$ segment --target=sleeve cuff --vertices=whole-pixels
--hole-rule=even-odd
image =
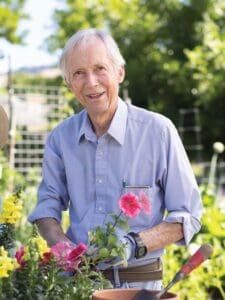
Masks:
[[[176,243],[176,244],[183,245],[188,245],[195,234],[199,231],[201,227],[201,223],[200,220],[192,216],[188,213],[183,211],[173,211],[175,212],[171,212],[165,217],[164,222],[173,223],[181,223],[183,224],[183,228],[184,238]]]
[[[37,220],[43,218],[52,218],[56,219],[60,224],[61,222],[61,217],[62,217],[60,208],[59,210],[58,207],[58,201],[51,199],[49,199],[48,202],[48,207],[46,207],[46,203],[38,203],[38,204],[34,209],[30,215],[28,216],[28,220],[30,223],[34,223]]]

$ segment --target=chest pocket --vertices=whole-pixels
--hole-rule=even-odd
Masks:
[[[149,203],[150,211],[149,213],[145,211],[144,203],[140,213],[135,217],[133,218],[129,218],[128,223],[130,227],[130,230],[137,232],[149,228],[162,222],[164,213],[164,203],[163,198],[164,200],[163,192],[160,188],[156,186],[152,187],[141,187],[137,186],[139,187],[127,187],[123,189],[123,193],[127,193],[129,192],[133,193],[139,197],[142,192],[146,195]],[[147,201],[146,198],[145,201]]]
[[[154,200],[153,189],[148,186],[125,186],[122,190],[122,196],[130,194],[132,196],[136,195],[136,199],[141,205],[141,209],[140,213],[136,216],[132,217],[130,217],[128,223],[131,230],[131,228],[136,231],[145,228],[150,227],[152,224],[152,211],[154,206]]]

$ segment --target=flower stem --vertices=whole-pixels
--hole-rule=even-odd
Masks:
[[[112,227],[113,230],[117,224],[118,220],[120,217],[122,213],[122,212],[121,210],[118,216],[116,216],[115,221]]]
[[[217,287],[219,290],[223,300],[224,298],[225,300],[225,293],[221,284],[218,284]]]

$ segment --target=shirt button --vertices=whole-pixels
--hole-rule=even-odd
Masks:
[[[103,182],[102,179],[97,179],[97,183],[101,183],[100,184]]]
[[[105,152],[101,151],[97,151],[97,155],[99,156],[103,156],[103,153]]]
[[[100,211],[102,211],[102,207],[101,206],[97,209]]]

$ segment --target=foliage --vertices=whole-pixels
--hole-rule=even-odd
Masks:
[[[178,293],[181,300],[195,299],[196,297],[207,300],[213,299],[214,300],[221,300],[225,299],[225,270],[223,267],[225,259],[225,212],[216,206],[215,201],[215,194],[213,198],[211,192],[207,193],[207,188],[202,191],[204,208],[204,214],[202,220],[202,227],[200,232],[188,247],[188,249],[177,245],[172,245],[168,247],[164,260],[165,264],[164,279],[166,285],[170,281],[181,267],[181,266],[196,249],[200,245],[204,243],[208,243],[212,245],[214,249],[213,256],[201,266],[190,274],[190,278],[187,278],[176,285],[171,290]]]
[[[0,166],[2,169],[1,175],[0,178],[0,195],[3,196],[7,195],[9,192],[13,192],[18,190],[19,188],[24,186],[25,184],[25,179],[21,174],[10,168],[7,162],[5,155],[1,149],[0,151]]]
[[[185,108],[200,107],[201,114],[202,135],[206,153],[210,154],[207,145],[212,144],[215,139],[224,141],[223,121],[225,110],[223,103],[224,99],[225,86],[224,82],[225,40],[225,5],[223,0],[202,0],[198,1],[190,0],[186,1],[174,0],[161,1],[157,0],[148,1],[142,0],[121,1],[103,0],[88,1],[74,0],[64,0],[65,8],[56,10],[54,15],[55,31],[49,39],[49,50],[62,49],[67,39],[79,29],[90,27],[105,28],[110,31],[118,42],[127,63],[126,70],[126,79],[121,89],[128,88],[130,97],[133,103],[163,113],[171,118],[174,122],[178,124],[178,108]],[[218,115],[215,120],[214,115]]]
[[[56,258],[48,247],[45,241],[39,237],[35,237],[28,240],[26,247],[22,247],[16,254],[17,263],[8,257],[6,251],[0,252],[0,265],[4,254],[5,261],[2,262],[2,269],[6,271],[0,277],[1,299],[11,298],[9,299],[56,299],[89,299],[94,290],[105,287],[109,287],[109,283],[104,279],[100,273],[92,271],[89,266],[84,262],[73,276],[69,276],[64,270],[61,265],[61,260],[57,260]],[[79,254],[70,259],[70,261],[79,259]],[[78,248],[73,246],[75,250]]]
[[[1,246],[0,251],[0,298],[4,299],[8,298],[13,299],[81,299],[90,299],[95,289],[111,288],[111,283],[105,279],[103,274],[99,268],[99,263],[108,263],[113,265],[112,260],[119,257],[118,264],[122,263],[127,264],[125,252],[126,244],[118,240],[116,233],[118,226],[128,230],[127,222],[129,217],[133,218],[143,211],[150,214],[150,205],[148,197],[143,193],[138,196],[129,193],[122,196],[118,203],[121,211],[120,215],[112,214],[110,220],[104,224],[102,228],[98,227],[90,233],[89,248],[81,242],[78,246],[64,242],[60,242],[49,249],[46,242],[39,236],[31,237],[26,244],[21,246],[15,255],[16,260],[8,254],[7,250],[11,250],[14,237],[6,233],[13,228],[11,226],[16,224],[21,217],[21,200],[17,194],[4,199],[2,210],[0,217],[1,226],[0,237]]]
[[[13,299],[67,299],[90,299],[92,293],[96,289],[109,287],[109,282],[105,280],[101,273],[91,269],[90,258],[82,257],[82,264],[78,270],[78,267],[81,262],[81,256],[86,249],[86,246],[79,245],[75,246],[60,244],[49,249],[45,241],[35,233],[35,236],[28,239],[25,246],[21,246],[15,255],[17,262],[9,254],[13,255],[12,248],[14,246],[15,231],[15,227],[21,217],[21,200],[18,196],[11,196],[5,199],[0,217],[1,222],[0,229],[0,299],[4,299],[8,298]],[[68,276],[66,271],[70,270],[75,267],[76,272],[74,276]],[[6,211],[6,207],[11,208]]]
[[[15,231],[14,225],[18,223],[22,216],[22,202],[20,198],[20,194],[18,193],[9,196],[3,200],[3,202],[0,207],[0,246],[4,245],[5,249],[9,250],[13,248],[14,247]]]
[[[17,31],[20,19],[21,20],[27,18],[27,17],[22,10],[25,2],[25,0],[2,0],[0,3],[0,38],[3,38],[11,42],[16,43],[21,43],[23,38],[25,34],[25,32],[19,33]]]
[[[33,74],[29,74],[19,71],[21,72],[18,72],[14,73],[13,78],[13,84],[16,85],[25,85],[42,86],[43,88],[51,86],[59,87],[63,87],[64,85],[62,76],[58,76],[53,78],[47,78],[40,75]]]
[[[9,231],[4,231],[6,235],[15,236],[15,241],[20,241],[20,243],[24,243],[32,236],[33,232],[33,226],[27,222],[27,217],[36,204],[37,187],[40,182],[41,178],[39,172],[34,168],[27,174],[26,178],[15,170],[10,168],[7,163],[2,151],[0,151],[0,164],[2,167],[2,173],[0,179],[0,204],[1,202],[1,198],[6,198],[11,197],[12,194],[16,195],[19,193],[22,204],[22,215],[16,224],[12,226],[13,228],[10,234]],[[1,208],[0,211],[1,214]]]

